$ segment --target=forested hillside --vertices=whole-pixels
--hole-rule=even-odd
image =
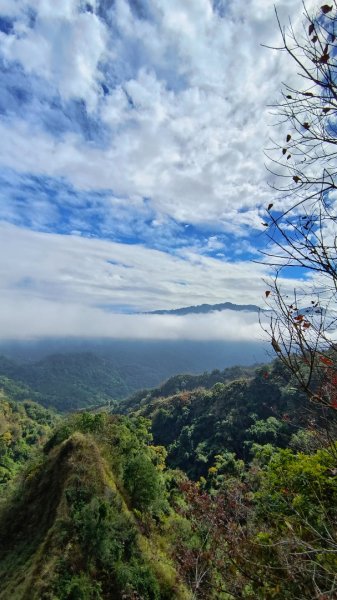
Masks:
[[[112,372],[117,373],[121,379],[125,381],[131,394],[135,390],[157,386],[170,377],[183,373],[197,374],[216,369],[222,369],[237,365],[249,365],[260,362],[267,362],[268,356],[265,344],[258,342],[227,340],[216,341],[212,340],[124,340],[73,338],[53,338],[44,340],[36,340],[4,342],[0,341],[0,354],[7,358],[7,368],[13,360],[15,364],[30,366],[42,362],[50,356],[69,355],[73,357],[89,354],[104,359]]]
[[[56,415],[35,402],[31,402],[29,390],[18,387],[14,382],[0,378],[0,495],[4,490],[5,486],[12,480],[26,463],[35,456],[39,448],[43,446],[57,420]],[[21,400],[18,402],[13,398]]]
[[[165,538],[164,531],[175,518],[169,507],[169,494],[164,473],[164,454],[162,449],[148,445],[150,438],[144,423],[98,415],[84,414],[67,420],[54,434],[45,448],[45,456],[37,467],[27,471],[15,494],[11,496],[0,518],[0,599],[29,598],[36,600],[43,598],[117,598],[145,598],[186,599],[192,598],[172,556],[170,540]],[[164,529],[158,528],[159,521]]]
[[[171,379],[160,388],[137,394],[120,404],[116,410],[150,419],[155,443],[162,444],[167,448],[169,466],[182,468],[191,477],[196,478],[206,475],[218,454],[226,457],[230,454],[247,462],[252,458],[253,452],[259,445],[272,444],[279,447],[290,446],[297,449],[304,449],[315,443],[308,429],[310,423],[325,419],[322,411],[313,406],[308,409],[305,397],[299,393],[290,374],[278,360],[271,365],[261,366],[255,370],[231,369],[194,378],[183,376]]]
[[[0,355],[0,379],[7,380],[7,385],[12,386],[12,392],[20,399],[21,392],[25,395],[47,407],[52,407],[63,412],[106,404],[114,405],[134,392],[154,381],[159,383],[161,374],[154,364],[152,374],[145,366],[140,364],[120,365],[108,357],[87,352],[66,353],[54,354],[34,362],[19,363]],[[179,389],[192,389],[200,385],[209,387],[218,381],[226,381],[242,375],[249,375],[253,370],[248,367],[231,367],[221,372],[217,370],[197,376],[188,374],[175,376],[167,381],[162,387],[163,394],[167,394]]]
[[[1,247],[0,342],[0,600],[337,600],[337,0],[329,3],[253,0],[67,0],[14,0],[0,3],[0,64],[2,89],[0,108]]]
[[[171,377],[158,387],[151,389],[144,389],[137,392],[119,404],[116,410],[123,413],[134,412],[142,404],[146,403],[155,398],[163,397],[172,395],[181,391],[190,391],[199,388],[209,389],[217,383],[222,383],[232,381],[241,378],[249,378],[254,376],[256,367],[242,367],[237,366],[227,368],[221,371],[217,368],[211,372],[205,372],[199,375],[186,374],[181,374]]]
[[[69,411],[94,405],[117,401],[124,398],[134,390],[121,376],[112,363],[108,360],[90,353],[76,353],[74,354],[62,354],[52,355],[36,362],[19,364],[4,357],[0,357],[0,376],[10,378],[16,382],[19,388],[31,388],[31,395],[45,406],[55,408],[61,411]]]
[[[190,481],[183,470],[172,470],[166,466],[166,447],[154,444],[147,419],[97,413],[83,413],[61,419],[34,461],[29,463],[12,490],[5,493],[0,513],[0,598],[20,600],[48,598],[90,600],[175,600],[235,600],[240,597],[249,600],[318,599],[317,590],[333,590],[324,595],[331,600],[335,597],[337,500],[336,459],[334,446],[318,450],[308,443],[307,435],[313,436],[314,432],[299,431],[297,441],[307,444],[305,453],[293,448],[278,449],[280,439],[263,429],[268,420],[255,421],[256,432],[244,434],[252,451],[244,462],[226,445],[225,438],[216,441],[220,454],[215,455],[213,464],[197,482]],[[244,413],[244,396],[237,394],[235,409]],[[208,422],[202,432],[199,426],[199,436],[209,446]],[[186,454],[186,469],[191,472],[191,454]],[[228,417],[235,420],[233,409],[228,403]],[[267,389],[269,394],[277,390],[276,382]],[[290,439],[290,432],[285,432],[282,443]],[[281,411],[282,401],[279,397],[274,400]],[[252,445],[255,434],[260,442]],[[183,457],[181,441],[178,455]]]

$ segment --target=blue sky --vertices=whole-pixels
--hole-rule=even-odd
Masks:
[[[0,174],[1,326],[4,336],[78,335],[90,329],[90,335],[119,335],[133,328],[138,337],[164,336],[189,337],[196,323],[155,319],[134,315],[121,326],[114,313],[132,313],[204,303],[233,302],[262,304],[268,268],[252,262],[266,243],[262,223],[268,203],[273,200],[264,163],[273,120],[267,107],[278,98],[282,81],[292,79],[292,67],[281,54],[263,48],[261,44],[277,45],[278,35],[274,12],[275,3],[282,19],[300,23],[302,4],[298,0],[81,0],[0,0]],[[213,322],[198,325],[202,338],[235,334]],[[254,335],[243,323],[242,338]]]

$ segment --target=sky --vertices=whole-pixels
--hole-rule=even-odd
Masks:
[[[265,282],[272,270],[257,262],[267,241],[262,224],[269,202],[277,203],[268,184],[265,151],[274,133],[275,117],[269,107],[279,98],[282,83],[296,77],[296,70],[284,54],[263,47],[280,45],[274,3],[282,22],[300,26],[303,8],[301,0],[56,0],[0,0],[0,335],[5,338],[63,335],[168,339],[260,339],[261,332],[255,316],[218,313],[207,316],[176,317],[141,314],[152,310],[225,302],[263,304]],[[291,279],[283,284],[293,288]]]

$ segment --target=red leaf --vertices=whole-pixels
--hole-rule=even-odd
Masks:
[[[311,35],[313,33],[314,29],[314,25],[312,22],[309,27],[309,35]]]
[[[273,203],[270,203],[268,206],[267,210],[270,211],[273,206]]]
[[[285,155],[287,151],[286,147],[285,149],[284,147],[282,150],[283,155]]]
[[[295,175],[294,177],[293,175],[293,179],[295,182],[296,183],[300,182],[301,180],[299,176]]]
[[[308,130],[309,130],[310,126],[311,125],[307,122],[304,122],[303,125],[304,128]]]
[[[321,362],[326,365],[328,366],[332,366],[333,365],[333,361],[330,359],[324,356],[320,356],[319,358],[320,362]]]
[[[286,138],[286,140],[288,143],[291,139],[291,135],[289,133]]]
[[[272,292],[270,290],[266,290],[268,291],[265,291],[265,295],[267,299],[270,294]]]

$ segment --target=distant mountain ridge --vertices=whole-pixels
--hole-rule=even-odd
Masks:
[[[7,389],[15,388],[15,399],[22,395],[38,402],[47,407],[51,406],[61,411],[73,410],[127,397],[135,388],[127,383],[116,368],[113,362],[89,352],[78,353],[56,354],[50,355],[39,361],[23,364],[18,364],[0,355],[0,387]]]
[[[71,343],[61,342],[19,345],[15,353],[15,346],[0,346],[0,387],[11,393],[14,400],[32,400],[46,407],[52,407],[62,412],[76,410],[119,401],[144,388],[155,388],[171,377],[180,373],[195,375],[240,364],[242,366],[265,362],[268,358],[265,351],[265,346],[256,342],[214,341],[125,341],[98,341]],[[2,357],[1,350],[6,354]]]
[[[147,314],[168,315],[206,314],[219,311],[230,310],[238,312],[253,312],[255,313],[264,312],[264,310],[257,306],[252,304],[242,305],[236,304],[229,302],[223,302],[225,303],[213,304],[208,304],[194,305],[186,307],[175,309],[164,309],[152,311]]]

